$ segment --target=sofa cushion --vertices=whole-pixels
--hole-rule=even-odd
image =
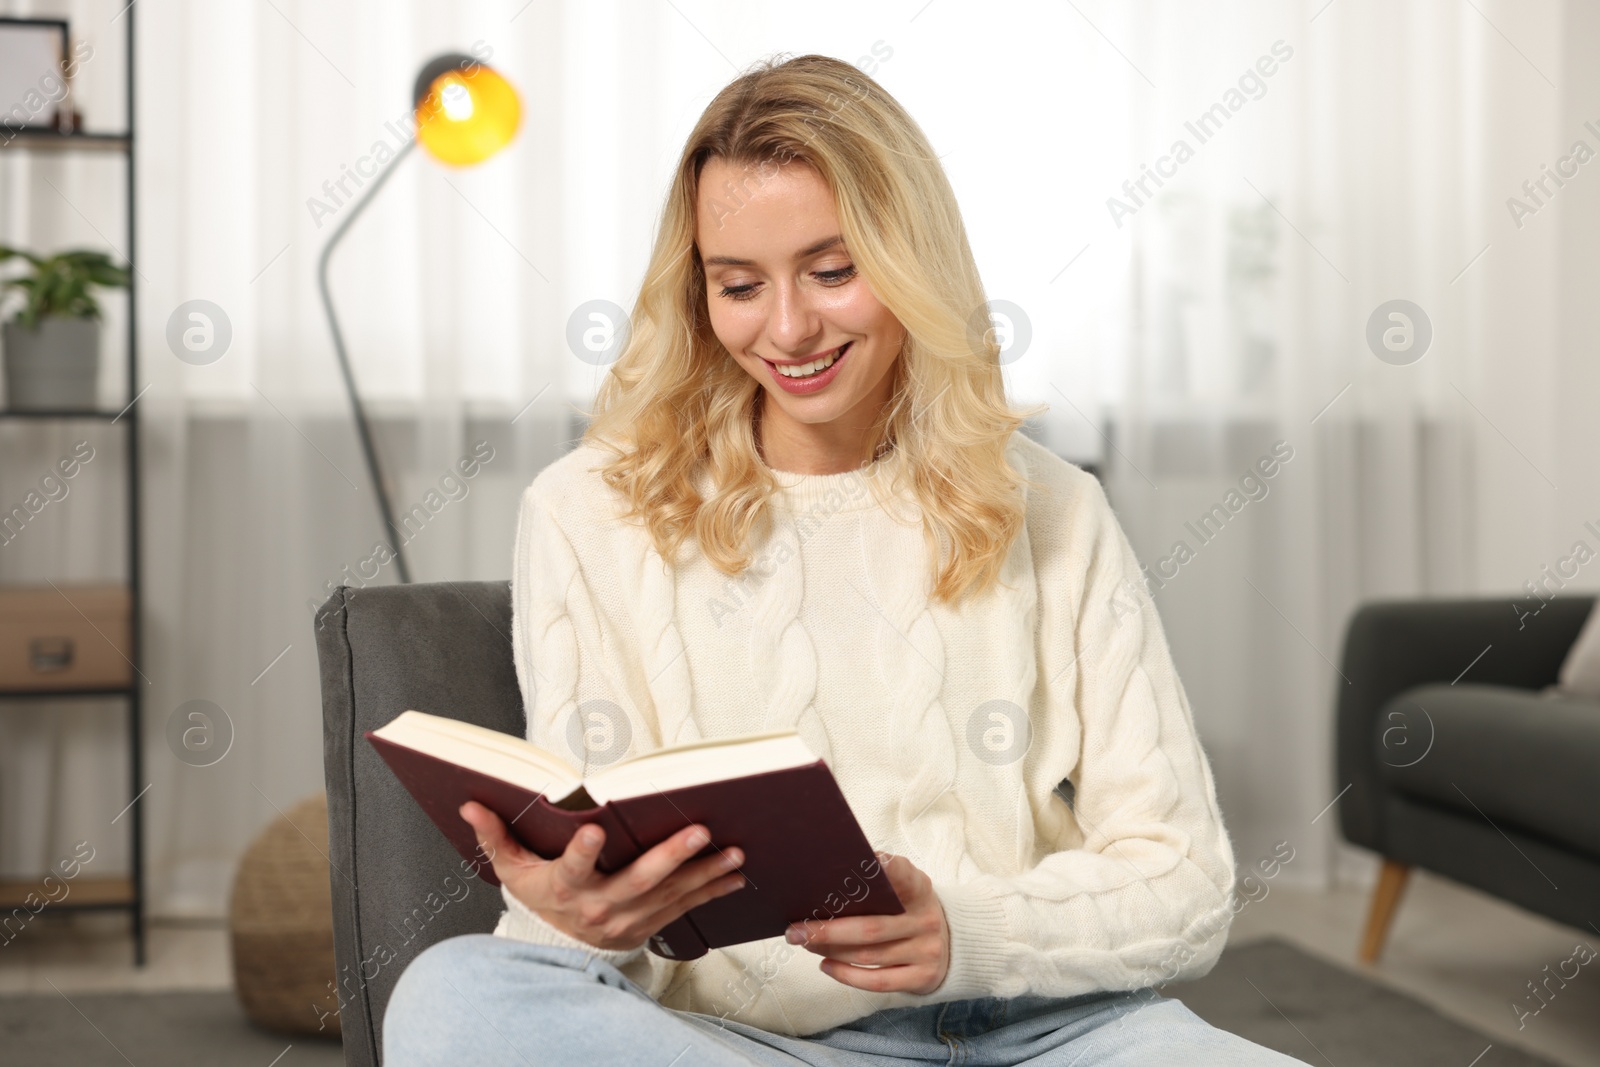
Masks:
[[[1600,859],[1600,700],[1548,695],[1529,690],[1478,684],[1445,685],[1431,684],[1404,690],[1383,706],[1374,737],[1380,772],[1395,791],[1524,831]]]
[[[1584,696],[1600,700],[1600,602],[1591,610],[1579,635],[1563,662],[1555,689],[1561,696]]]

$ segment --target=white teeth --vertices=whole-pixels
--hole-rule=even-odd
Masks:
[[[775,365],[778,372],[784,376],[794,378],[802,378],[826,369],[836,361],[840,354],[840,349],[826,357],[806,364],[791,366]]]

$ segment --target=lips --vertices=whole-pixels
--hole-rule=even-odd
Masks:
[[[790,377],[779,370],[779,365],[764,359],[769,367],[769,373],[779,388],[792,395],[807,395],[824,389],[837,377],[844,362],[853,346],[853,342],[848,342],[834,350],[832,361],[826,368],[802,378]],[[819,357],[811,357],[803,361],[785,363],[787,367],[803,366],[816,362]],[[822,359],[829,358],[825,354]]]
[[[834,348],[815,355],[797,360],[787,360],[783,361],[763,360],[773,367],[783,367],[794,368],[826,359],[830,356],[842,356],[844,352],[854,342],[846,342]]]

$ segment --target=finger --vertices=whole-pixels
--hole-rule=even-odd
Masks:
[[[737,871],[744,860],[744,852],[735,845],[697,861],[683,864],[651,890],[632,899],[630,905],[647,915],[670,906],[692,893],[699,893],[714,884],[743,884],[739,882],[725,883],[718,881]],[[709,899],[702,894],[697,900]],[[689,904],[683,910],[697,905]],[[712,896],[721,895],[717,890]]]
[[[808,945],[807,949],[822,956],[826,959],[842,963],[871,966],[893,966],[928,962],[931,945],[916,937],[907,937],[902,939],[866,945],[831,945],[821,950]]]
[[[480,853],[497,867],[503,862],[508,863],[526,862],[530,855],[506,830],[502,819],[494,812],[477,801],[468,801],[458,809],[458,813],[473,829],[477,838]]]
[[[584,824],[575,832],[560,856],[553,861],[551,872],[556,879],[573,888],[583,887],[591,883],[596,876],[595,866],[604,843],[605,835],[604,829],[594,824]]]
[[[876,862],[876,869],[871,873],[875,875],[877,871],[885,868],[894,857],[894,853],[873,849]]]
[[[897,894],[905,904],[909,905],[911,899],[920,896],[927,884],[931,884],[931,880],[906,857],[897,855],[889,856],[883,863],[883,868]]]
[[[743,860],[742,849],[730,847],[697,862],[683,865],[652,889],[642,894],[632,894],[627,886],[630,871],[619,872],[606,887],[607,894],[624,919],[637,929],[653,932],[700,904],[743,887],[749,881],[736,869]]]
[[[830,949],[835,946],[860,946],[895,941],[920,933],[915,915],[908,912],[898,915],[870,916],[857,916],[819,920],[804,920],[789,927],[789,931],[798,931],[798,940],[790,940],[822,955],[831,955]]]
[[[709,830],[701,824],[691,824],[640,855],[624,870],[617,872],[609,888],[616,900],[630,900],[650,894],[659,887],[685,863],[709,843]]]
[[[930,969],[919,965],[906,965],[871,968],[824,959],[819,966],[823,973],[844,985],[872,992],[909,991],[923,992],[930,991],[933,974]]]
[[[713,880],[691,891],[651,913],[644,923],[646,929],[657,931],[694,908],[708,901],[743,889],[748,883],[742,874],[734,872]]]

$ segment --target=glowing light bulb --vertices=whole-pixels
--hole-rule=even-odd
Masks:
[[[460,122],[470,119],[474,111],[473,100],[466,87],[458,82],[452,82],[442,88],[441,99],[445,116],[451,121]]]

